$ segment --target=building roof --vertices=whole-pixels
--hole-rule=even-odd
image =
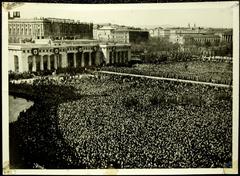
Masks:
[[[117,29],[110,26],[104,26],[98,29],[103,30],[112,30]]]
[[[81,24],[89,24],[91,23],[81,22],[78,20],[77,21],[70,19],[53,18],[44,18],[42,17],[38,18],[34,17],[36,18],[16,18],[7,20],[11,23],[12,22],[51,22],[66,23]]]
[[[150,32],[148,30],[144,30],[134,29],[123,28],[119,28],[114,31],[125,32],[125,31],[128,32]]]
[[[225,35],[232,35],[233,33],[233,31],[231,30],[227,30],[222,33]]]
[[[220,36],[216,35],[206,35],[200,34],[197,34],[193,35],[185,35],[184,38],[220,38]]]
[[[131,30],[127,29],[116,29],[115,32],[129,32]]]

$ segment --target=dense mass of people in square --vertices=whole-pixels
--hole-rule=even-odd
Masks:
[[[162,63],[161,65],[151,64],[142,64],[136,65],[132,67],[102,67],[101,70],[103,70],[123,73],[127,73],[143,75],[155,76],[167,78],[172,78],[189,80],[215,83],[232,85],[233,78],[232,71],[232,64],[230,63],[218,63],[198,61],[190,61],[192,62],[186,61],[188,62],[170,62]]]
[[[21,113],[18,123],[18,133],[22,140],[21,146],[29,160],[46,168],[182,168],[213,167],[224,167],[231,162],[232,154],[232,88],[226,88],[153,80],[149,79],[115,75],[108,76],[99,72],[94,75],[82,77],[66,75],[55,79],[43,78],[37,80],[30,86],[39,93],[37,97],[41,97],[30,110],[25,113]]]
[[[66,139],[71,147],[75,148],[79,158],[79,163],[84,163],[87,168],[106,168],[110,167],[121,168],[140,168],[193,167],[222,167],[231,160],[231,89],[211,87],[200,85],[191,85],[187,84],[148,80],[139,78],[99,75],[99,78],[82,79],[76,85],[76,89],[80,91],[83,95],[89,95],[79,100],[62,104],[58,107],[59,125],[64,139]],[[68,82],[72,85],[75,84],[73,80]]]

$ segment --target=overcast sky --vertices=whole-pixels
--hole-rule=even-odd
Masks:
[[[195,3],[193,6],[193,3],[184,3],[179,4],[173,3],[169,4],[163,3],[165,4],[42,4],[26,3],[25,5],[17,7],[15,10],[20,11],[22,18],[44,17],[65,18],[79,20],[83,22],[104,23],[109,23],[143,27],[144,26],[154,26],[169,25],[186,27],[189,22],[192,26],[194,23],[198,26],[205,27],[213,27],[232,28],[233,22],[231,3],[213,2],[215,3]]]

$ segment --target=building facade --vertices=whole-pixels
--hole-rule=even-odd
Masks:
[[[224,33],[225,29],[211,29],[198,27],[197,28],[195,24],[192,28],[189,24],[188,27],[164,28],[166,29],[160,27],[149,30],[151,37],[163,38],[167,38],[170,42],[175,43],[184,44],[185,41],[189,41],[191,40],[196,41],[201,43],[206,42],[215,42],[219,40],[219,35],[221,41],[231,41],[231,32],[225,32]],[[218,33],[215,32],[218,31]]]
[[[216,44],[220,42],[220,37],[217,35],[188,35],[184,36],[184,42],[187,43],[195,43],[204,44],[208,43],[212,44]]]
[[[157,28],[151,29],[149,30],[149,34],[151,37],[158,38],[169,38],[171,33],[173,32],[169,29],[165,28],[166,29],[159,27]]]
[[[105,26],[103,27],[94,29],[93,34],[93,38],[100,41],[104,42],[108,42],[127,43],[135,43],[144,42],[148,40],[149,38],[149,31],[131,29],[123,28],[116,28],[109,26]]]
[[[88,39],[92,39],[93,37],[93,24],[91,23],[80,23],[82,22],[67,19],[47,18],[22,19],[19,14],[18,16],[12,17],[11,18],[9,14],[8,25],[9,43],[22,43],[26,41],[30,41],[36,39],[75,39],[73,38],[81,39],[85,38]]]
[[[218,32],[214,34],[220,36],[220,41],[230,43],[232,43],[233,37],[232,39],[233,33],[233,31],[231,30],[225,30],[227,31]]]
[[[131,58],[131,46],[128,44],[114,44],[102,45],[95,42],[82,42],[79,40],[74,43],[70,42],[53,42],[49,41],[44,44],[42,43],[28,43],[10,44],[8,47],[8,51],[9,71],[18,72],[32,72],[44,70],[55,70],[59,68],[73,67],[74,68],[78,67],[97,66],[103,64],[112,64],[110,65],[127,63]]]

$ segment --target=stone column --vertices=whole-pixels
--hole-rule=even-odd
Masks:
[[[58,55],[54,55],[54,68],[57,69],[57,59]]]
[[[124,63],[124,57],[125,59],[124,55],[124,51],[122,51],[122,63]]]
[[[44,70],[43,60],[43,56],[41,54],[40,56],[40,70]]]
[[[121,63],[121,51],[119,51],[118,54],[118,63]]]
[[[122,51],[120,51],[120,63],[122,63],[123,58]]]
[[[116,52],[116,60],[115,60],[117,64],[119,63],[119,59],[118,54],[120,52]]]
[[[95,53],[95,65],[97,66],[101,64],[100,57],[100,52],[98,51],[96,52]]]
[[[122,63],[125,63],[125,53],[126,52],[122,51]]]
[[[125,51],[125,61],[127,64],[128,60],[128,51]]]
[[[114,50],[112,53],[112,64],[115,64],[116,52]]]
[[[112,52],[110,50],[108,55],[109,57],[109,64],[113,64],[112,63]],[[110,62],[111,59],[111,63]]]
[[[19,72],[29,71],[28,68],[28,56],[25,54],[20,54],[19,57]]]
[[[127,61],[130,61],[131,59],[131,50],[128,50],[128,54]]]
[[[33,66],[32,71],[34,71],[35,73],[36,69],[36,56],[34,54],[33,59]]]
[[[67,59],[67,53],[63,52],[62,55],[62,68],[64,68],[68,66]]]
[[[89,52],[89,66],[93,65],[92,64],[91,56],[91,52]]]
[[[77,67],[76,60],[76,53],[73,53],[73,55],[74,67],[75,69]]]
[[[84,57],[84,52],[82,52],[81,57],[81,67],[84,67],[85,66]]]
[[[47,69],[50,70],[51,70],[51,68],[50,57],[51,56],[47,55]]]
[[[125,51],[123,51],[122,54],[122,63],[125,63]]]

